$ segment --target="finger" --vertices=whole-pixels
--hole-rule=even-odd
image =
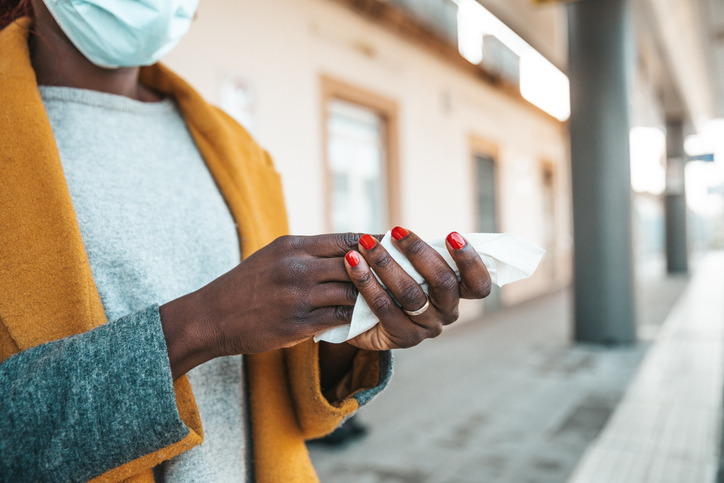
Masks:
[[[365,259],[357,251],[350,251],[345,258],[345,264],[352,281],[382,325],[396,347],[410,347],[418,344],[426,338],[436,335],[431,333],[430,329],[415,323],[395,303],[375,277]]]
[[[344,264],[344,256],[339,257],[312,259],[309,263],[309,268],[312,272],[312,279],[320,283],[327,282],[351,282]]]
[[[343,257],[350,250],[356,247],[361,234],[353,233],[334,233],[312,236],[304,236],[296,237],[301,248],[307,253],[313,256],[326,258],[335,257]]]
[[[337,306],[331,306],[318,308],[310,312],[312,319],[315,333],[335,327],[349,324],[351,321],[353,311],[353,307],[348,305],[341,305]]]
[[[428,293],[433,304],[437,307],[445,325],[452,323],[458,318],[458,305],[460,296],[458,279],[454,271],[437,251],[432,248],[415,234],[397,226],[393,231],[393,243],[407,258],[428,284]]]
[[[460,297],[468,299],[479,299],[487,297],[490,293],[492,286],[492,282],[487,269],[480,256],[468,242],[458,232],[451,232],[446,239],[446,245],[460,272]]]
[[[361,234],[357,233],[334,233],[312,236],[307,236],[295,237],[297,242],[301,244],[301,247],[310,255],[323,258],[344,257],[349,250],[356,250]],[[380,240],[384,235],[375,235]]]
[[[354,306],[357,298],[358,292],[353,283],[333,282],[327,283],[317,284],[310,295],[310,302],[312,306],[317,308],[339,306]]]
[[[403,269],[398,264],[384,247],[369,235],[363,235],[360,239],[360,252],[372,269],[405,310],[414,311],[424,306],[427,301],[427,297],[421,286]],[[414,319],[415,323],[421,324],[434,321],[426,312]]]

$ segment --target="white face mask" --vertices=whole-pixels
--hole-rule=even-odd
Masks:
[[[174,47],[188,30],[200,0],[43,0],[46,6],[68,38],[88,60],[101,67],[112,68],[150,65],[156,62]]]

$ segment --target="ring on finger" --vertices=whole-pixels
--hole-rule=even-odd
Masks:
[[[403,310],[407,315],[412,316],[418,316],[422,314],[426,311],[427,311],[430,306],[430,301],[429,297],[425,293],[426,300],[425,304],[420,308],[416,310],[412,311],[408,311],[403,308]]]

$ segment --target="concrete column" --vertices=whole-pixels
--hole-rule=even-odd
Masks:
[[[577,341],[600,343],[629,343],[636,340],[635,310],[633,288],[630,163],[629,140],[629,77],[633,69],[633,40],[630,23],[630,8],[627,0],[583,0],[568,4],[569,36],[569,77],[571,85],[571,114],[570,121],[574,228],[575,298],[575,319],[574,336]]]
[[[686,221],[687,211],[685,193],[685,179],[684,175],[685,161],[683,124],[682,120],[669,120],[666,125],[667,155],[665,207],[666,247],[667,269],[669,273],[688,273],[687,242],[687,226]]]

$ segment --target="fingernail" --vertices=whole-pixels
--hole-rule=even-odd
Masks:
[[[376,244],[376,240],[369,235],[365,234],[360,238],[359,243],[367,250],[369,250],[373,248]]]
[[[345,257],[348,263],[351,267],[355,267],[359,264],[360,260],[360,259],[358,255],[355,251],[349,251],[346,255]]]
[[[451,232],[447,237],[447,242],[451,245],[453,249],[459,250],[465,247],[466,243],[460,234],[456,232]]]
[[[393,228],[391,234],[394,239],[399,241],[400,240],[406,237],[409,233],[408,231],[401,227],[397,226]]]

